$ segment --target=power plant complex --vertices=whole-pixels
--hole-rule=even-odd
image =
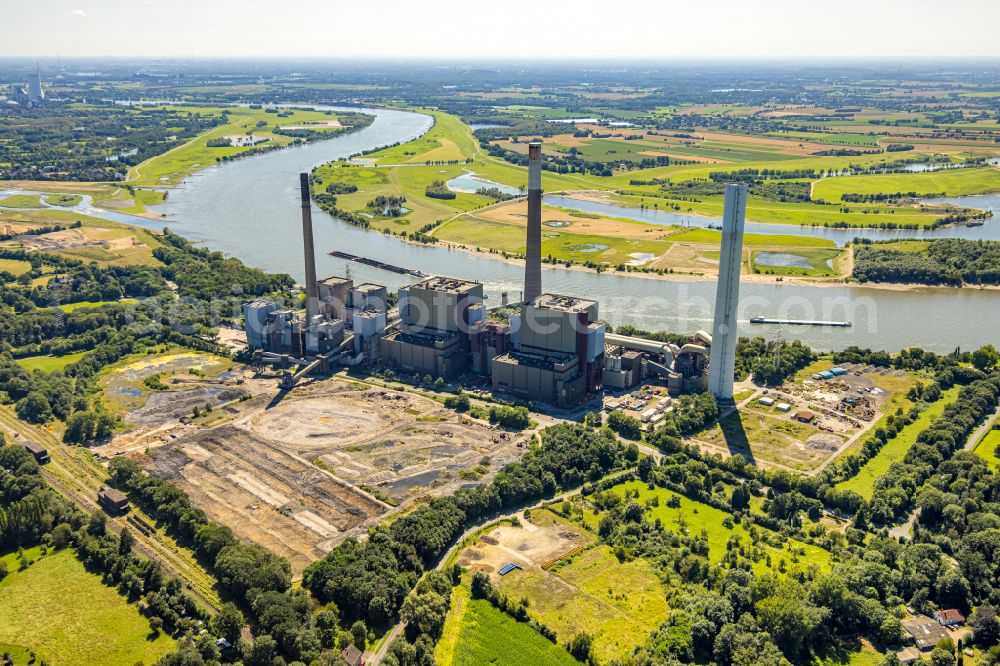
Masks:
[[[348,277],[317,278],[313,240],[309,174],[300,174],[305,277],[305,311],[285,309],[262,298],[242,306],[248,345],[257,364],[276,363],[291,368],[282,375],[281,386],[289,389],[308,372],[330,373],[337,367],[379,368],[452,381],[473,376],[489,383],[496,394],[566,408],[593,400],[606,388],[625,391],[651,378],[664,382],[671,393],[709,390],[722,399],[732,398],[737,331],[736,320],[746,199],[746,186],[727,185],[718,296],[712,334],[699,330],[683,346],[607,333],[597,301],[542,291],[541,255],[542,153],[540,143],[529,144],[525,273],[522,301],[486,308],[482,282],[436,275],[399,289],[395,308],[385,286],[368,283],[357,285]]]

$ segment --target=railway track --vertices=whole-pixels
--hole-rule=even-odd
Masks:
[[[62,444],[55,435],[45,429],[23,422],[6,408],[0,408],[0,425],[11,431],[45,446],[49,451],[51,462],[42,467],[43,477],[57,492],[89,513],[102,509],[97,502],[97,492],[107,481],[106,470],[90,458],[82,457],[82,450]],[[221,603],[214,589],[214,580],[197,562],[168,536],[155,528],[153,521],[134,506],[132,511],[124,516],[107,518],[108,527],[117,534],[127,525],[135,538],[134,548],[144,556],[160,563],[168,573],[180,579],[203,607],[211,613],[217,612]]]

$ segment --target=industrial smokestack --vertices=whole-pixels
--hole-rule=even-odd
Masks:
[[[319,305],[311,211],[310,182],[308,173],[300,173],[300,183],[305,270],[306,294],[306,326],[311,325],[313,317],[319,313]]]
[[[737,313],[739,298],[740,277],[747,194],[747,186],[743,184],[726,184],[720,263],[709,366],[708,391],[722,399],[731,399],[733,394],[737,333]]]
[[[541,204],[542,196],[541,173],[541,142],[531,142],[528,151],[529,162],[528,167],[528,202],[526,248],[524,291],[523,298],[525,302],[530,302],[542,294],[541,269]]]

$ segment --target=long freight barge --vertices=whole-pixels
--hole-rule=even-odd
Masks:
[[[408,275],[422,278],[429,277],[428,274],[418,270],[405,268],[372,259],[334,250],[328,252],[329,255],[338,258],[344,259],[399,274]]]
[[[835,321],[813,320],[775,319],[757,316],[750,319],[750,323],[755,324],[795,325],[808,326],[850,327],[854,324],[850,321]]]

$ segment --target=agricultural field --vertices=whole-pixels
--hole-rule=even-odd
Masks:
[[[453,591],[450,610],[444,628],[444,633],[435,650],[436,663],[440,666],[481,666],[486,663],[498,666],[580,666],[578,662],[561,647],[549,641],[524,623],[520,623],[492,606],[487,600],[472,600],[466,587],[458,586]]]
[[[54,666],[103,666],[110,664],[152,663],[175,648],[175,641],[163,633],[152,635],[148,621],[116,589],[103,584],[99,576],[88,572],[70,549],[41,556],[36,549],[27,553],[33,562],[25,571],[18,571],[12,554],[3,558],[11,571],[0,583],[0,644],[10,644],[34,651],[40,659]],[[68,604],[68,600],[86,600],[86,603]]]
[[[586,631],[595,637],[594,650],[599,659],[604,660],[625,655],[647,638],[667,616],[665,590],[651,564],[647,560],[618,561],[607,546],[596,544],[593,534],[545,509],[537,509],[521,521],[521,526],[502,525],[479,536],[478,540],[460,553],[458,562],[471,572],[484,571],[490,574],[498,591],[514,599],[528,598],[530,615],[555,631],[560,643],[565,643],[578,633]],[[510,561],[524,568],[500,577],[496,572]]]
[[[548,206],[542,206],[542,255],[561,262],[610,267],[627,266],[690,274],[715,274],[718,270],[718,249],[721,243],[721,232],[704,228],[688,229],[677,226],[666,226]],[[744,239],[746,249],[744,255],[745,270],[749,273],[819,277],[846,277],[846,271],[840,260],[847,254],[828,239],[787,235],[747,234]],[[515,255],[523,255],[527,209],[526,203],[522,200],[464,214],[445,223],[432,231],[432,235],[444,241],[480,251],[493,251]]]
[[[914,422],[903,428],[896,436],[885,444],[876,456],[869,460],[854,477],[840,483],[837,487],[844,490],[853,490],[867,500],[870,500],[874,490],[874,482],[887,472],[892,463],[902,460],[908,450],[916,441],[917,436],[942,414],[946,405],[954,401],[960,388],[956,386],[943,392],[941,398],[923,411]]]
[[[918,195],[943,195],[949,197],[989,193],[1000,191],[1000,168],[994,167],[956,169],[917,173],[851,176],[823,179],[813,184],[813,198],[829,201],[840,201],[845,194],[860,194],[865,195],[903,193],[914,192]]]
[[[226,122],[172,149],[130,168],[127,182],[134,186],[174,187],[186,176],[212,165],[223,158],[230,158],[261,147],[285,146],[297,141],[295,137],[275,132],[279,128],[307,130],[332,136],[343,131],[344,127],[339,121],[339,117],[331,112],[282,109],[281,113],[269,113],[264,109],[241,107],[164,106],[164,110],[176,113],[199,114],[210,117],[225,117]],[[217,147],[207,145],[212,141],[222,141],[229,138],[233,145]]]
[[[13,275],[18,276],[31,270],[31,265],[29,262],[12,259],[0,259],[0,272],[8,272]]]
[[[975,448],[975,453],[985,460],[993,469],[1000,469],[1000,429],[996,428],[996,423],[993,428]]]

